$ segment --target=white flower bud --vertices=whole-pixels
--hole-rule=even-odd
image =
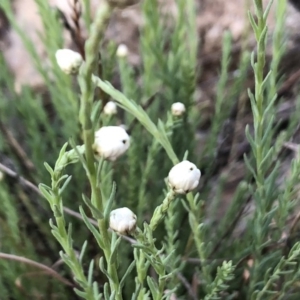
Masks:
[[[105,104],[107,105],[105,105],[103,110],[106,115],[113,115],[117,113],[117,105],[112,101],[110,101]]]
[[[201,174],[200,170],[198,169],[197,169],[196,165],[186,160],[179,163],[172,168],[169,173],[168,178],[169,185],[176,193],[180,194],[184,194],[189,192],[194,189],[198,186]]]
[[[101,128],[95,132],[95,141],[94,148],[97,154],[109,160],[114,161],[120,156],[126,152],[130,145],[130,138],[126,131],[122,127],[118,126],[106,126]]]
[[[184,104],[180,102],[177,102],[172,104],[171,109],[172,115],[176,116],[180,116],[185,113],[186,109]]]
[[[134,230],[135,230],[137,217],[136,216],[131,210],[126,207],[122,207],[124,208],[119,208],[112,211],[111,210],[109,224],[110,228],[118,233],[123,234],[128,234]]]
[[[77,52],[73,51],[69,49],[61,49],[56,51],[55,58],[56,56],[57,63],[62,71],[67,74],[77,74],[83,60],[81,54]]]
[[[124,44],[120,44],[117,49],[116,55],[118,56],[116,57],[123,58],[128,56],[128,47]]]

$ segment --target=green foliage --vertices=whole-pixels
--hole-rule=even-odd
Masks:
[[[87,27],[88,37],[82,46],[85,56],[76,80],[63,73],[56,62],[55,53],[63,44],[61,15],[44,1],[35,0],[44,27],[39,36],[46,50],[47,64],[38,57],[35,46],[18,24],[9,0],[2,0],[0,6],[12,27],[19,35],[44,83],[44,92],[40,93],[24,85],[19,93],[15,91],[14,80],[0,54],[0,155],[0,197],[0,287],[2,299],[24,299],[23,290],[29,298],[66,299],[124,299],[153,300],[170,299],[175,295],[179,299],[292,299],[299,294],[299,214],[295,215],[299,191],[300,161],[298,152],[289,164],[289,170],[280,186],[281,171],[287,157],[283,148],[298,124],[299,100],[286,128],[282,131],[274,115],[282,100],[276,94],[281,84],[280,62],[286,48],[284,29],[286,1],[275,1],[277,22],[272,36],[268,34],[267,20],[272,1],[264,8],[261,0],[253,0],[255,11],[248,14],[257,44],[252,54],[244,47],[238,59],[232,56],[232,39],[229,32],[224,33],[218,82],[215,87],[214,112],[205,144],[201,144],[201,155],[198,154],[196,137],[201,129],[202,112],[197,109],[195,97],[199,75],[198,60],[200,53],[196,21],[197,13],[195,0],[175,0],[177,16],[162,12],[157,0],[145,0],[141,5],[144,22],[140,32],[140,51],[141,63],[136,69],[131,66],[127,56],[117,57],[117,44],[104,41],[103,37],[114,8],[105,1],[98,9],[93,20],[88,8],[91,1],[83,1],[83,20]],[[251,148],[242,161],[230,150],[228,161],[229,168],[225,171],[219,165],[222,132],[229,120],[237,122],[239,110],[252,65],[254,88],[248,91],[253,123],[246,126],[245,134]],[[131,136],[130,149],[114,162],[95,155],[95,131],[103,126],[124,124]],[[171,167],[183,159],[193,161],[202,170],[202,178],[195,192],[177,196],[169,185],[167,177]],[[110,211],[127,206],[137,217],[137,226],[119,233],[110,229]],[[233,187],[228,178],[232,171],[232,160],[246,169],[245,174]],[[106,116],[103,108],[107,101],[114,101],[118,107],[118,115]],[[171,104],[182,101],[187,111],[181,116],[171,115]],[[230,203],[220,214],[219,209],[226,200],[225,191],[231,185]],[[272,59],[267,61],[267,44],[272,46]],[[120,79],[120,86],[111,84],[117,74]],[[231,76],[232,63],[236,64],[235,76]],[[244,216],[250,205],[253,211]],[[49,273],[43,268],[52,265]]]

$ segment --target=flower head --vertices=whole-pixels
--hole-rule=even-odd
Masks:
[[[128,56],[128,47],[124,44],[120,44],[117,49],[116,55],[118,56],[116,57],[123,58]]]
[[[114,161],[120,156],[126,152],[130,145],[130,138],[126,131],[122,127],[118,126],[106,126],[101,128],[95,132],[95,139],[94,148],[97,154],[109,160]]]
[[[81,55],[79,53],[69,49],[60,49],[58,50],[57,50],[55,55],[57,63],[62,71],[67,74],[77,74],[80,66],[81,66],[83,60]]]
[[[177,102],[172,104],[171,109],[172,115],[176,116],[180,116],[185,113],[186,109],[184,104],[180,102]]]
[[[115,103],[116,102],[110,101],[105,104],[107,105],[105,105],[103,110],[106,115],[113,115],[117,113],[117,107]]]
[[[180,194],[184,194],[189,192],[194,189],[198,186],[201,174],[200,170],[196,167],[196,165],[186,160],[175,165],[170,171],[168,177],[169,186],[177,193]]]
[[[135,230],[137,217],[136,216],[131,210],[126,207],[122,207],[124,208],[119,208],[112,211],[111,210],[109,224],[110,228],[118,233],[123,234],[128,234],[134,230]]]

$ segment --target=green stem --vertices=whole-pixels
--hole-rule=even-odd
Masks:
[[[140,287],[136,286],[136,291],[138,294],[138,300],[144,300],[144,298],[147,293],[147,291],[144,283],[147,276],[147,274],[149,267],[149,262],[146,262],[146,259],[143,251],[138,249],[135,249],[134,256],[135,261],[136,259],[136,266],[137,266],[136,270],[137,272],[136,281],[139,283]],[[139,287],[139,291],[137,290]]]
[[[94,86],[92,80],[92,73],[95,71],[98,64],[98,54],[100,41],[103,37],[105,29],[110,17],[112,10],[111,6],[107,2],[103,2],[97,13],[95,20],[91,27],[90,36],[86,43],[85,47],[86,61],[80,70],[79,83],[81,91],[80,121],[82,125],[87,169],[86,170],[91,187],[91,201],[93,205],[102,212],[104,211],[104,207],[101,194],[100,186],[97,182],[97,173],[94,162],[94,154],[92,146],[94,142],[94,132],[91,117],[94,92]],[[111,256],[111,243],[107,228],[107,224],[105,218],[98,221],[99,231],[103,240],[104,248],[104,254],[108,267],[109,280],[111,291],[116,291],[116,299],[120,300],[122,299],[116,265],[108,263]]]
[[[162,276],[159,276],[159,293],[158,297],[154,300],[161,300],[164,294],[166,283],[166,278],[162,278]]]
[[[99,45],[104,33],[104,31],[111,15],[112,9],[105,1],[98,11],[94,22],[91,27],[91,34],[85,45],[86,63],[81,67],[79,79],[78,79],[81,91],[80,121],[82,125],[86,159],[87,165],[87,173],[92,189],[92,203],[101,211],[103,211],[103,207],[100,189],[97,184],[96,179],[96,171],[94,163],[94,155],[92,147],[94,140],[94,134],[91,117],[93,99],[94,91],[94,87],[91,79],[93,71],[98,64],[98,57]]]
[[[149,260],[151,264],[155,270],[158,275],[158,290],[156,296],[157,297],[153,297],[153,300],[161,300],[163,297],[165,289],[166,284],[166,280],[165,276],[167,272],[166,271],[166,265],[165,265],[163,260],[159,253],[159,251],[155,246],[151,228],[149,225],[149,230],[144,230],[144,232],[142,232],[138,227],[134,235],[137,241],[144,246],[141,250],[142,251],[150,258]],[[140,282],[143,282],[143,279],[141,277]]]
[[[68,236],[68,232],[66,230],[66,224],[63,213],[62,208],[61,210],[62,204],[62,200],[59,194],[59,190],[58,186],[59,186],[55,180],[55,173],[52,180],[53,199],[52,208],[56,222],[57,226],[58,233],[60,236],[59,240],[58,240],[63,248],[69,262],[68,265],[72,271],[76,279],[80,284],[86,294],[86,299],[91,300],[95,300],[92,287],[89,283],[85,275],[84,274],[83,269],[79,260],[78,259],[71,243],[72,243]],[[53,232],[55,231],[53,228]]]
[[[109,234],[108,235],[106,220],[102,219],[98,221],[99,230],[102,236],[105,248],[103,249],[105,258],[106,258],[108,269],[107,268],[108,273],[110,276],[109,280],[110,286],[112,291],[116,291],[116,299],[122,300],[122,295],[120,290],[119,281],[117,270],[115,263],[111,264],[109,262],[111,255],[111,248]]]
[[[204,289],[206,290],[208,286],[210,286],[212,282],[212,278],[210,270],[210,268],[207,264],[207,252],[205,247],[205,243],[203,231],[203,224],[199,224],[198,217],[200,210],[200,206],[196,204],[192,193],[187,194],[187,199],[189,203],[190,208],[189,209],[189,219],[190,225],[193,235],[193,237],[195,244],[201,263],[201,269],[205,283],[204,284]]]
[[[155,209],[155,210],[151,219],[149,226],[152,231],[154,231],[163,219],[167,212],[167,210],[171,202],[175,197],[175,192],[172,190],[170,190],[163,201],[163,203]]]
[[[261,247],[264,242],[265,234],[263,229],[265,226],[265,217],[268,213],[269,207],[267,200],[269,196],[266,181],[268,167],[263,167],[262,164],[266,158],[266,154],[271,146],[266,140],[266,137],[264,131],[269,120],[269,116],[265,110],[267,105],[265,91],[266,84],[264,76],[264,69],[266,61],[267,13],[268,8],[264,11],[262,0],[255,0],[254,2],[257,21],[255,21],[253,16],[250,15],[250,18],[257,42],[257,54],[256,61],[254,61],[254,53],[252,64],[255,76],[255,93],[250,95],[252,103],[252,107],[254,123],[254,140],[253,151],[255,155],[256,172],[256,182],[257,190],[254,196],[256,203],[256,211],[254,219],[255,227],[257,229],[254,237],[255,239],[253,244],[255,256],[250,285],[250,291],[249,295],[251,295],[254,289],[256,284],[260,279],[259,268],[262,258]],[[272,0],[269,3],[271,6]],[[269,101],[273,101],[271,98]]]

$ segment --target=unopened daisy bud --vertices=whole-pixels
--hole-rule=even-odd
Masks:
[[[68,49],[59,49],[61,50],[57,50],[55,55],[57,63],[62,71],[68,75],[73,74],[77,74],[83,60],[81,54],[72,50]]]
[[[120,44],[117,49],[116,55],[118,56],[116,57],[123,58],[128,56],[128,47],[124,44]]]
[[[95,139],[94,148],[97,154],[109,160],[114,161],[120,156],[126,152],[130,145],[130,138],[126,131],[122,127],[118,126],[106,126],[101,128],[95,132]]]
[[[197,169],[196,165],[186,160],[179,163],[172,168],[169,173],[168,178],[169,185],[174,191],[175,192],[179,194],[184,194],[189,192],[193,190],[198,186],[201,174],[200,170],[198,169]]]
[[[106,115],[113,115],[117,113],[117,105],[112,101],[110,101],[105,104],[107,105],[105,105],[103,110]]]
[[[111,229],[118,233],[123,234],[128,234],[134,231],[136,227],[136,222],[137,218],[135,214],[129,209],[126,207],[122,207],[124,208],[119,208],[112,211],[111,210],[110,216],[109,225]]]
[[[172,115],[176,116],[180,116],[184,114],[186,110],[185,106],[184,104],[180,102],[177,102],[172,104],[171,109]]]

